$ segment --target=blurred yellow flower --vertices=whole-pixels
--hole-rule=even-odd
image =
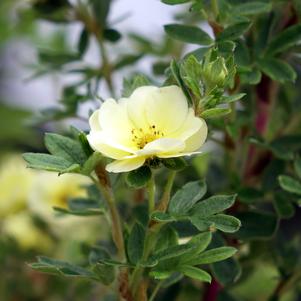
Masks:
[[[91,185],[91,181],[86,177],[75,174],[64,174],[59,176],[55,173],[41,172],[34,180],[31,192],[29,196],[29,206],[30,210],[48,223],[53,233],[67,241],[68,240],[88,241],[95,242],[95,238],[100,229],[100,221],[99,217],[86,217],[80,216],[62,215],[54,211],[53,207],[67,208],[69,198],[83,197],[87,197],[85,185]]]
[[[90,123],[91,131],[87,137],[89,142],[93,149],[102,153],[108,157],[116,160],[105,167],[110,172],[125,172],[133,170],[143,165],[147,159],[156,157],[161,158],[166,158],[184,156],[199,153],[199,149],[204,143],[207,136],[207,126],[204,120],[195,116],[193,109],[188,107],[187,101],[181,89],[176,86],[169,86],[160,88],[152,86],[138,87],[129,98],[122,98],[117,102],[113,99],[109,99],[104,102],[99,110],[95,111],[90,118]]]
[[[32,170],[27,169],[25,163],[22,158],[18,155],[11,155],[3,157],[0,167],[0,217],[4,217],[22,210],[27,207],[27,200],[32,183],[34,174]]]

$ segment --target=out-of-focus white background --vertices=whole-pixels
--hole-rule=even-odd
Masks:
[[[39,110],[48,107],[53,103],[57,103],[60,93],[63,84],[75,80],[74,76],[61,76],[55,75],[45,76],[29,81],[25,81],[30,75],[28,67],[30,65],[36,63],[37,57],[33,47],[25,41],[12,41],[5,49],[0,62],[0,70],[4,70],[5,77],[1,79],[0,84],[1,97],[4,101],[26,107],[30,107],[34,110]],[[176,15],[183,6],[169,6],[164,4],[158,0],[114,0],[109,17],[109,22],[118,30],[125,35],[130,32],[139,33],[157,42],[164,33],[163,29],[163,25],[174,21],[173,15]],[[95,67],[99,60],[98,50],[96,46],[92,44],[85,56],[85,62]],[[71,47],[76,45],[81,28],[78,24],[67,26],[68,37]],[[125,52],[128,47],[131,54],[131,48],[126,39],[124,39],[117,44],[109,45],[109,50],[113,57],[118,57],[118,50]],[[134,67],[139,71],[149,72],[151,63],[150,59],[144,59]],[[42,22],[39,31],[41,35],[51,33],[54,27],[52,23]],[[125,69],[118,76],[114,78],[117,88],[117,90],[121,88],[122,78],[129,70]],[[100,94],[104,97],[108,97],[108,92],[103,84],[100,88]]]

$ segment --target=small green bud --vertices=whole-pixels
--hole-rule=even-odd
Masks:
[[[209,62],[205,62],[204,66],[203,67],[203,75],[206,87],[213,88],[214,86],[218,86],[220,87],[224,86],[226,78],[229,74],[226,66],[224,58],[220,57],[218,57],[213,61]]]

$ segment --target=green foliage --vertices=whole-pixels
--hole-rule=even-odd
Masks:
[[[201,29],[196,27],[178,24],[169,24],[164,27],[166,33],[171,37],[178,40],[188,43],[203,45],[211,45],[213,42],[209,35],[206,32]]]
[[[144,187],[151,178],[152,177],[152,173],[151,169],[147,166],[143,166],[139,168],[128,173],[126,179],[127,184],[131,187],[135,188],[139,188]]]

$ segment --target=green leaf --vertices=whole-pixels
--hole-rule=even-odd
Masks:
[[[218,196],[213,196],[202,201],[198,203],[192,208],[191,213],[193,216],[204,217],[208,217],[215,214],[223,211],[229,208],[234,204],[236,197],[236,195],[216,195]]]
[[[61,157],[73,163],[76,163],[83,164],[87,158],[87,157],[82,148],[79,142],[67,137],[52,133],[46,133],[45,136],[45,144],[49,152],[53,155],[59,157]]]
[[[199,281],[211,283],[211,276],[205,271],[201,269],[191,266],[180,266],[179,269],[179,271],[183,273],[184,275],[189,277],[193,279],[199,280]]]
[[[237,251],[235,248],[231,247],[218,247],[220,248],[215,248],[204,252],[188,260],[187,260],[186,264],[197,265],[214,263],[215,262],[221,261],[233,256]]]
[[[125,97],[129,97],[133,92],[135,90],[139,87],[144,86],[150,85],[150,80],[149,82],[148,78],[143,75],[137,75],[130,79],[131,80],[124,79],[123,84],[122,96]]]
[[[92,270],[98,278],[102,284],[103,283],[105,285],[109,285],[114,281],[115,277],[115,270],[113,266],[106,265],[102,263],[97,263],[93,266]]]
[[[132,65],[140,60],[143,56],[143,54],[128,54],[119,58],[118,60],[115,64],[114,69],[117,70],[123,68],[127,66]]]
[[[224,285],[228,285],[237,281],[241,274],[241,268],[237,260],[233,258],[229,258],[225,260],[220,262],[213,263],[211,266],[212,271],[215,277],[218,281],[219,282]]]
[[[179,66],[175,60],[172,60],[170,64],[170,68],[172,75],[174,78],[179,87],[181,87],[181,88],[189,102],[191,104],[193,103],[191,99],[190,95],[187,88],[186,87],[181,77],[180,70]]]
[[[239,100],[245,96],[247,94],[245,93],[238,93],[238,94],[227,96],[223,96],[221,99],[221,103],[231,103]]]
[[[174,5],[186,3],[192,1],[190,0],[161,0],[161,2],[162,2],[169,5]]]
[[[86,175],[90,175],[94,170],[97,165],[101,162],[103,158],[102,154],[98,152],[94,152],[88,159],[84,164],[82,169],[82,173]]]
[[[97,277],[92,272],[86,269],[72,264],[65,261],[59,260],[54,259],[43,256],[40,256],[37,258],[39,262],[31,264],[32,268],[39,271],[53,274],[62,275],[69,277],[80,277],[94,279]]]
[[[196,182],[192,182],[188,183],[175,193],[175,194],[171,199],[169,203],[168,212],[172,214],[179,215],[183,215],[189,211],[197,201],[199,201],[205,194],[207,190],[206,182],[202,181],[194,181]]]
[[[295,46],[300,45],[301,39],[301,24],[298,24],[291,26],[281,32],[271,40],[266,51],[268,55],[274,55],[285,51]]]
[[[77,46],[79,54],[82,56],[83,56],[88,48],[89,44],[89,32],[84,28],[81,32],[80,37],[78,42],[78,46]]]
[[[208,246],[212,239],[212,233],[208,231],[208,232],[201,233],[192,237],[190,241],[187,243],[190,244],[194,245],[197,247],[196,250],[193,251],[196,253],[200,253],[204,251]]]
[[[151,219],[159,222],[171,222],[177,220],[173,216],[167,213],[161,212],[153,212],[151,216]]]
[[[140,223],[136,222],[133,227],[129,235],[127,243],[127,252],[129,259],[131,263],[136,264],[140,261],[143,255],[144,246],[145,234],[145,230],[143,226]]]
[[[242,83],[247,84],[254,85],[258,84],[261,80],[262,75],[260,71],[256,69],[253,69],[250,71],[240,73],[240,79]]]
[[[283,175],[282,175],[278,177],[279,183],[282,189],[283,189],[286,191],[296,194],[301,195],[301,182],[289,176]]]
[[[235,215],[242,222],[242,226],[238,232],[233,235],[239,239],[245,240],[260,239],[268,239],[273,236],[277,228],[278,223],[276,216],[271,214],[260,212],[240,212]]]
[[[165,225],[167,226],[162,227],[159,232],[156,236],[156,244],[154,249],[158,252],[162,250],[167,249],[171,247],[176,246],[178,243],[178,234],[176,230],[170,226],[169,225]]]
[[[229,114],[230,112],[231,114],[231,109],[229,108],[211,108],[213,109],[208,109],[204,111],[200,114],[200,118],[201,117],[205,119],[214,118],[218,118]]]
[[[233,233],[237,231],[241,227],[241,223],[239,219],[238,219],[233,216],[222,214],[218,214],[211,217],[207,218],[208,221],[212,223],[215,228],[221,231],[228,233]]]
[[[60,157],[54,156],[48,154],[32,153],[26,153],[22,155],[24,159],[28,164],[29,169],[30,168],[44,170],[50,171],[61,172],[67,169],[72,166],[72,163],[65,159]]]
[[[301,159],[300,157],[298,158],[294,161],[294,169],[299,178],[301,179]]]
[[[176,171],[182,170],[188,166],[187,162],[182,158],[167,158],[162,161],[163,165],[169,169],[174,170],[178,170]]]
[[[293,204],[290,201],[290,196],[286,194],[282,194],[278,192],[278,193],[274,195],[273,203],[276,212],[280,219],[281,218],[286,219],[290,218],[294,215],[295,211]]]
[[[169,24],[164,26],[165,32],[171,37],[177,40],[179,40],[188,43],[203,45],[211,45],[213,42],[212,38],[204,31],[198,27],[186,25],[176,24]]]
[[[251,1],[253,2],[248,2],[239,4],[234,6],[234,14],[245,15],[245,16],[252,15],[258,15],[263,13],[267,13],[272,10],[272,5],[273,4],[264,2],[256,1]]]
[[[196,250],[197,247],[195,245],[185,244],[183,245],[178,245],[164,249],[164,250],[155,253],[151,256],[151,260],[155,260],[160,261],[173,258],[178,257],[186,253],[187,252],[194,250]]]
[[[110,8],[111,0],[90,0],[90,2],[92,5],[92,10],[96,20],[99,26],[103,29],[106,27],[106,23]]]
[[[163,280],[168,278],[168,276],[169,278],[172,272],[168,271],[152,271],[148,274],[155,279],[159,280]]]
[[[228,26],[225,30],[220,33],[217,38],[219,41],[222,40],[234,40],[238,38],[246,32],[251,27],[251,23],[249,22],[242,22],[232,25]]]
[[[114,43],[120,40],[122,36],[117,30],[109,28],[108,28],[104,30],[104,38],[109,41]]]
[[[65,214],[80,216],[87,216],[100,215],[104,214],[105,210],[104,205],[98,200],[89,199],[83,198],[73,198],[69,200],[68,201],[68,209],[57,207],[52,208],[57,212]]]
[[[146,165],[132,171],[127,174],[126,181],[129,186],[138,189],[136,188],[140,188],[144,187],[151,178],[152,174],[151,169],[147,166]]]
[[[268,76],[272,79],[276,81],[278,81],[282,83],[290,81],[293,82],[296,80],[297,75],[293,68],[288,64],[282,60],[273,58],[265,58],[259,61],[258,62],[259,68]]]

